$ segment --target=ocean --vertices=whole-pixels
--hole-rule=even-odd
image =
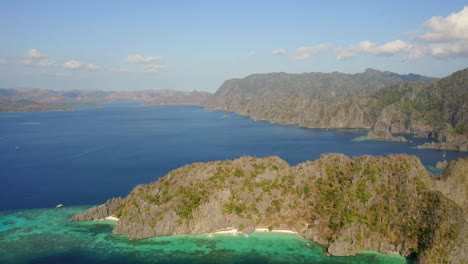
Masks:
[[[275,155],[294,165],[304,161],[318,159],[322,153],[334,152],[354,156],[367,154],[376,155],[387,155],[391,153],[406,153],[418,156],[424,165],[430,166],[442,159],[450,160],[467,156],[465,152],[414,149],[428,139],[409,137],[409,142],[362,141],[366,129],[314,129],[273,124],[226,112],[206,111],[202,107],[190,106],[166,106],[142,107],[137,103],[103,103],[104,109],[93,106],[81,106],[75,111],[28,112],[0,113],[0,225],[0,263],[243,263],[406,263],[405,259],[399,257],[369,254],[346,258],[326,257],[322,247],[293,235],[281,234],[252,234],[249,238],[239,237],[217,237],[210,239],[204,236],[156,238],[138,241],[133,241],[121,236],[112,235],[112,222],[73,223],[68,220],[72,214],[116,196],[125,196],[134,186],[154,181],[171,171],[188,163],[232,159],[245,155],[260,157]],[[63,208],[54,208],[58,204],[64,204]]]

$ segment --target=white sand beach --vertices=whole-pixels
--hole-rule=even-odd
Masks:
[[[267,232],[282,233],[297,234],[297,232],[291,230],[275,229],[271,230],[271,231],[267,228],[255,228],[255,232]]]
[[[239,229],[229,229],[231,230],[226,230],[216,231],[215,234],[235,234],[239,233],[238,230]]]

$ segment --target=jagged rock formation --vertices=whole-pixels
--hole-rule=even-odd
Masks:
[[[296,124],[306,127],[371,127],[375,121],[369,114],[370,98],[364,97],[387,85],[407,80],[430,81],[434,79],[417,75],[400,75],[389,72],[382,72],[368,68],[364,73],[353,74],[335,73],[312,73],[296,74],[276,73],[251,75],[243,79],[228,80],[222,85],[207,104],[209,109],[232,111],[242,115],[246,115],[258,120],[267,120],[275,123],[288,124]]]
[[[98,206],[92,208],[87,211],[86,214],[77,214],[73,216],[72,220],[77,221],[83,221],[99,219],[103,219],[114,214],[119,207],[123,200],[123,199],[119,197],[117,198],[113,198],[107,201],[105,204]]]
[[[408,140],[405,137],[401,136],[396,136],[398,137],[393,136],[391,132],[389,130],[385,129],[374,129],[370,131],[369,131],[366,137],[367,139],[372,140],[382,140],[397,141],[404,142]]]
[[[201,106],[205,105],[206,101],[210,99],[212,95],[208,92],[204,92],[192,91],[194,92],[181,94],[160,96],[148,101],[144,102],[143,106],[166,105],[196,105]]]
[[[292,167],[278,157],[257,158],[245,157],[234,160],[190,164],[175,170],[154,183],[136,186],[127,197],[121,200],[113,200],[75,216],[73,220],[98,219],[112,214],[120,218],[114,229],[114,233],[127,235],[133,238],[141,238],[179,234],[203,234],[226,228],[236,228],[245,232],[251,232],[257,227],[264,227],[293,230],[306,237],[327,246],[328,252],[334,255],[354,255],[366,249],[385,253],[397,252],[404,256],[416,255],[421,263],[463,263],[467,258],[467,183],[468,159],[454,160],[440,177],[434,178],[426,170],[417,157],[405,155],[391,155],[387,157],[364,156],[352,158],[339,154],[324,154],[319,160],[305,162]]]
[[[379,114],[372,128],[375,131],[386,131],[382,134],[388,136],[388,133],[410,133],[425,137],[430,137],[439,142],[432,142],[424,144],[420,148],[450,149],[457,150],[468,150],[468,67],[467,69],[459,71],[447,77],[431,83],[410,83],[406,82],[388,86],[375,92],[370,96],[378,101],[373,107],[373,112]]]
[[[407,133],[430,138],[442,143],[426,143],[419,148],[444,148],[458,150],[468,150],[468,69],[462,70],[440,80],[416,75],[401,75],[369,69],[364,72],[352,75],[339,73],[316,73],[294,74],[279,73],[251,75],[243,79],[226,81],[213,96],[205,102],[208,109],[232,111],[242,115],[246,115],[258,120],[267,120],[274,123],[295,124],[306,127],[322,128],[331,127],[372,127],[368,139],[376,139],[406,141],[404,137],[394,137],[392,133]]]
[[[445,159],[444,161],[438,161],[435,165],[434,167],[440,169],[445,169],[448,165],[448,163]]]

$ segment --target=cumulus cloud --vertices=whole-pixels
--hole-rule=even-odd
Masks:
[[[32,49],[28,51],[24,56],[24,57],[34,59],[46,58],[49,56],[46,54],[42,53],[36,49]]]
[[[272,51],[271,55],[275,56],[278,55],[284,55],[288,52],[284,49],[279,49]]]
[[[468,41],[460,41],[462,42],[452,43],[446,43],[434,44],[430,45],[428,49],[428,53],[434,57],[440,59],[445,59],[457,57],[462,57],[460,56],[467,57],[468,55]]]
[[[328,48],[328,44],[321,44],[316,46],[310,47],[301,47],[296,49],[296,55],[292,57],[292,59],[297,60],[304,60],[308,59],[313,56],[319,53],[324,51]]]
[[[0,65],[4,65],[9,63],[9,61],[5,59],[0,59]]]
[[[341,60],[349,58],[355,56],[360,53],[367,53],[372,55],[381,56],[391,56],[397,53],[403,52],[414,53],[413,56],[415,58],[418,56],[416,52],[415,46],[404,41],[400,40],[394,40],[386,43],[380,46],[376,46],[376,44],[370,41],[362,41],[356,44],[353,44],[346,48],[336,48],[334,51],[337,60]]]
[[[63,67],[66,69],[73,70],[85,69],[92,70],[97,70],[99,67],[97,65],[93,64],[88,64],[81,61],[75,60],[68,60],[63,63]]]
[[[426,29],[426,33],[423,35],[415,38],[416,40],[426,42],[448,42],[458,40],[468,40],[468,6],[465,6],[460,12],[451,14],[445,18],[440,16],[435,16],[426,21],[424,25]]]
[[[29,59],[27,59],[19,61],[19,64],[25,66],[32,66],[33,64],[33,60]]]
[[[141,55],[129,55],[127,58],[127,62],[131,63],[135,63],[144,64],[162,60],[162,57],[158,56],[159,57],[151,56],[145,57]]]
[[[43,67],[53,67],[57,66],[55,62],[49,59],[44,59],[40,61],[39,60],[38,66]]]
[[[256,54],[256,52],[254,51],[250,51],[248,55],[250,57],[257,55]]]
[[[163,65],[162,65],[146,65],[145,68],[144,72],[149,73],[158,73],[163,69],[167,67]]]

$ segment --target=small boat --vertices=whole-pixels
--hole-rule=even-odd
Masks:
[[[208,235],[209,238],[213,238],[213,235],[211,234]]]
[[[244,238],[245,237],[249,237],[250,236],[246,233],[243,233]]]
[[[63,204],[59,204],[55,207],[58,208],[64,207],[63,206]]]

